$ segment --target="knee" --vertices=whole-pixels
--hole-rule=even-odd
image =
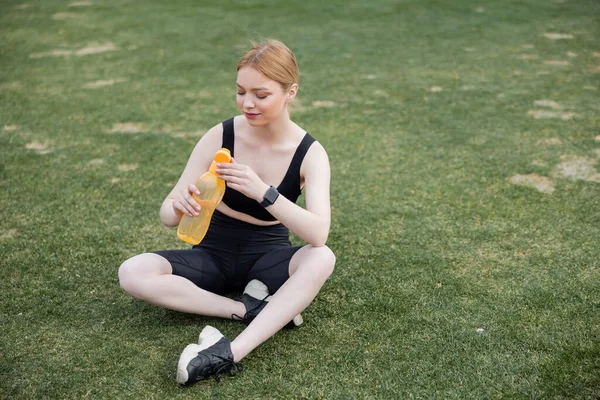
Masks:
[[[122,289],[131,294],[137,297],[141,296],[146,278],[154,274],[160,274],[160,265],[158,265],[152,254],[142,254],[133,257],[123,262],[119,268],[118,273],[119,282]]]
[[[131,293],[135,292],[136,288],[136,283],[138,280],[137,272],[138,268],[138,264],[135,259],[137,257],[133,257],[123,262],[120,266],[118,271],[118,275],[119,281],[121,288],[127,292]]]

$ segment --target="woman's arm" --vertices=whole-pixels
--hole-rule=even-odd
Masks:
[[[330,225],[330,168],[326,150],[316,141],[310,148],[303,161],[301,168],[301,175],[304,179],[304,186],[306,205],[306,210],[280,195],[273,204],[266,208],[273,216],[304,241],[317,247],[325,245],[328,237]],[[226,181],[228,186],[261,203],[269,186],[260,179],[250,167],[235,162],[231,164],[220,164],[217,173]]]
[[[208,170],[216,151],[221,148],[222,138],[222,125],[220,124],[212,128],[198,141],[189,158],[185,168],[177,183],[163,202],[159,213],[161,221],[164,225],[171,227],[178,225],[181,218],[184,213],[190,216],[197,215],[198,205],[191,195],[199,193],[195,185],[196,181],[202,174]]]
[[[311,147],[306,155],[301,168],[301,174],[304,178],[304,186],[306,210],[280,195],[272,205],[265,208],[270,213],[304,241],[316,247],[325,245],[329,234],[331,217],[330,204],[330,167],[327,153],[320,143],[315,142]],[[257,201],[263,201],[264,192]]]

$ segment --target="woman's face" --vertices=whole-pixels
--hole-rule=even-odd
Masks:
[[[282,113],[287,110],[287,104],[290,99],[289,95],[292,91],[285,92],[279,83],[268,78],[252,67],[245,67],[238,70],[237,87],[237,94],[236,98],[238,106],[244,115],[249,124],[253,126],[261,126],[279,118]]]

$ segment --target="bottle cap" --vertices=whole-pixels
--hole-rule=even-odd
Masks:
[[[218,163],[227,163],[231,162],[231,155],[229,150],[225,148],[222,148],[216,152],[214,157],[214,161]]]
[[[217,167],[216,163],[230,163],[232,158],[229,150],[225,148],[222,148],[215,153],[214,159],[210,166],[209,171],[214,172],[215,172]]]

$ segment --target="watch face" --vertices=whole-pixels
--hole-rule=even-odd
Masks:
[[[267,199],[271,202],[274,202],[276,199],[279,193],[272,187],[270,187],[266,194]]]
[[[267,206],[272,204],[275,202],[279,195],[279,193],[276,188],[275,189],[272,185],[267,191],[265,194],[263,201],[260,205]]]

